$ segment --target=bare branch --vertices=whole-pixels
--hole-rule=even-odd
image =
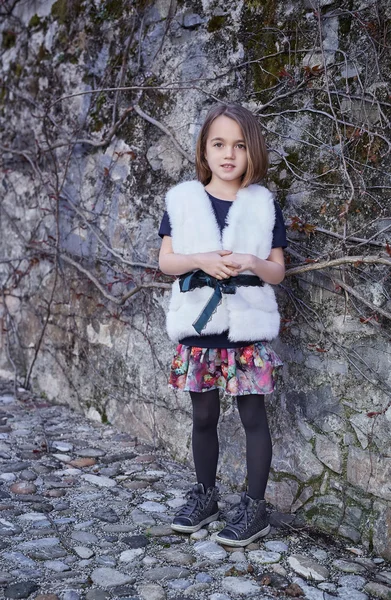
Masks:
[[[286,271],[286,276],[291,276],[315,270],[321,270],[326,268],[339,266],[347,264],[353,264],[353,265],[362,263],[367,264],[380,264],[388,266],[391,266],[391,260],[381,256],[345,256],[335,259],[333,259],[320,262],[311,262],[305,265],[289,268]]]
[[[107,244],[100,234],[96,230],[85,216],[83,212],[68,196],[64,191],[62,191],[61,198],[65,199],[70,205],[77,214],[81,217],[83,221],[90,230],[97,238],[99,241],[108,252],[120,260],[124,264],[129,266],[142,268],[153,269],[158,269],[158,265],[154,264],[139,262],[130,261],[126,259],[119,253]]]
[[[171,284],[154,282],[149,282],[136,285],[131,291],[119,298],[114,296],[108,292],[106,290],[96,277],[87,269],[78,262],[74,260],[70,257],[63,253],[60,253],[59,258],[72,266],[85,275],[96,287],[106,299],[117,305],[122,305],[131,297],[143,289],[153,288],[162,289],[171,289]],[[38,253],[46,255],[53,256],[55,253],[45,249],[44,250],[40,249]],[[33,249],[37,250],[35,245]]]
[[[133,108],[137,114],[149,122],[157,127],[167,135],[171,140],[178,151],[192,164],[196,163],[195,162],[194,158],[191,156],[182,148],[173,135],[167,128],[158,121],[152,117],[148,115],[137,105]]]
[[[23,157],[30,165],[33,171],[38,178],[40,174],[40,173],[36,167],[32,159],[31,154],[29,151],[20,151],[1,145],[0,144],[0,149],[4,152],[9,152],[16,155]]]
[[[378,242],[373,241],[375,237],[377,237],[382,233],[391,229],[391,224],[378,232],[371,237],[367,239],[353,236],[346,236],[346,238],[341,234],[327,230],[317,226],[314,230],[314,232],[318,232],[335,238],[343,240],[346,242],[355,242],[362,246],[367,244],[379,247],[386,247],[387,245],[386,243]]]
[[[177,91],[184,90],[196,90],[208,96],[216,101],[220,101],[220,99],[211,93],[189,83],[189,85],[167,83],[166,85],[148,86],[144,86],[140,85],[136,86],[122,86],[96,89],[92,90],[87,90],[62,96],[48,106],[48,110],[61,101],[75,97],[90,94],[99,94],[103,92],[108,92],[146,90],[146,91],[151,90]]]
[[[1,258],[0,261],[1,264],[5,263],[20,262],[24,260],[30,260],[31,258],[31,256],[27,255],[23,256],[13,258],[9,258],[5,259]]]
[[[391,320],[391,314],[380,307],[373,304],[373,303],[366,299],[360,294],[352,287],[348,285],[343,281],[339,279],[334,279],[335,283],[345,290],[350,294],[356,298],[361,302],[373,310],[373,311],[378,313]]]

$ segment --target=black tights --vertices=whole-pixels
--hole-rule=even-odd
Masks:
[[[263,499],[268,479],[272,454],[272,446],[263,395],[254,395],[237,396],[239,413],[246,435],[246,455],[248,482],[248,495],[253,498]],[[203,393],[190,392],[193,408],[193,424],[192,447],[197,479],[198,483],[203,483],[206,489],[215,485],[219,448],[217,429],[220,411],[219,390],[211,390]]]

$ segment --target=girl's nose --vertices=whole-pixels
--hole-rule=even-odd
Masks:
[[[225,155],[226,154],[225,158],[233,158],[234,156],[234,148],[232,147],[227,146]]]

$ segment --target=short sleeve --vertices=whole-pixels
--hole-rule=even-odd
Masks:
[[[282,211],[278,203],[276,201],[274,202],[275,208],[275,223],[273,231],[273,235],[272,248],[276,248],[280,247],[285,248],[287,247],[286,229],[283,216]]]
[[[165,211],[163,216],[159,230],[158,234],[162,239],[165,235],[170,236],[171,236],[171,227],[167,211]]]

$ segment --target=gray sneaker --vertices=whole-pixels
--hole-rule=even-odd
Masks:
[[[219,493],[217,487],[209,487],[206,492],[202,483],[196,483],[186,494],[187,502],[176,513],[172,523],[171,528],[175,531],[186,533],[192,533],[200,529],[207,524],[218,519],[219,513],[217,502],[219,498]]]
[[[268,516],[266,510],[266,500],[253,499],[244,492],[241,495],[241,500],[233,516],[223,530],[215,537],[215,541],[228,546],[242,547],[247,545],[259,538],[268,534],[270,530],[270,526]]]

